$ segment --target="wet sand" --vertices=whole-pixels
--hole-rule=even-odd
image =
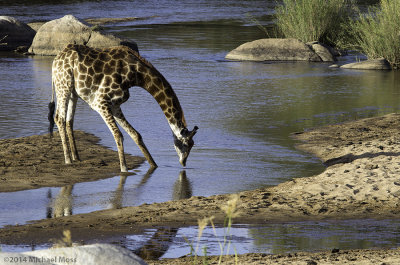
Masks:
[[[238,193],[239,201],[237,208],[237,215],[234,219],[234,223],[260,224],[268,222],[332,219],[375,218],[400,218],[400,206],[400,114],[390,114],[380,117],[367,119],[319,128],[306,132],[297,133],[292,136],[300,141],[298,148],[312,153],[321,159],[327,166],[325,171],[315,176],[295,179],[273,187],[242,192]],[[221,209],[230,199],[232,195],[219,195],[208,197],[192,197],[188,199],[101,211],[52,219],[40,220],[26,225],[8,226],[0,230],[1,244],[43,243],[61,237],[63,229],[71,230],[73,240],[79,242],[101,242],[104,238],[137,232],[142,229],[161,226],[176,228],[189,225],[197,225],[197,220],[206,217],[215,216],[214,223],[222,224],[224,220],[224,213]],[[241,255],[239,264],[269,264],[274,261],[278,264],[381,264],[376,262],[398,263],[400,256],[399,251],[385,250],[362,250],[358,251],[341,251],[335,259],[331,260],[331,255],[325,252],[313,253],[301,253],[301,257],[257,254]],[[150,264],[187,264],[183,258],[154,262]],[[7,183],[14,183],[10,181],[2,183],[3,191],[7,190]],[[309,259],[318,263],[308,263]],[[235,260],[231,258],[226,264]],[[62,167],[58,162],[57,168]],[[15,188],[12,184],[10,188]]]
[[[120,174],[118,156],[116,152],[103,146],[99,145],[100,139],[94,135],[79,131],[75,131],[76,142],[81,161],[68,165],[64,164],[64,157],[60,138],[57,131],[51,139],[49,134],[11,139],[0,139],[0,192],[8,192],[45,187],[56,187],[68,185],[80,182],[91,181],[112,177]],[[126,157],[128,165],[131,169],[141,164],[145,159],[128,155]]]
[[[271,264],[294,265],[331,265],[335,264],[340,265],[344,264],[361,265],[391,265],[400,264],[400,249],[384,250],[338,250],[334,250],[314,253],[302,252],[279,255],[257,254],[249,254],[239,255],[239,260],[236,264],[234,256],[226,256],[222,258],[222,264],[227,265],[233,265],[237,264],[242,265],[267,265]],[[166,264],[183,265],[193,264],[193,257],[184,257],[186,258],[174,259],[166,259],[159,261],[149,261],[148,265],[162,265]],[[210,257],[207,264],[214,265],[218,264],[218,257]],[[198,257],[198,261],[197,264],[202,264],[202,257]]]

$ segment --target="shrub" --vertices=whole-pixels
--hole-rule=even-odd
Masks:
[[[304,42],[317,41],[334,46],[340,33],[342,30],[343,22],[347,21],[348,19],[353,1],[351,0],[283,0],[283,4],[276,7],[276,23],[279,31],[287,38],[294,38],[299,39]]]
[[[381,0],[379,6],[370,8],[366,14],[360,14],[348,24],[347,32],[345,40],[341,41],[344,43],[343,47],[353,49],[365,54],[370,59],[383,58],[387,59],[393,68],[400,68],[400,0]]]

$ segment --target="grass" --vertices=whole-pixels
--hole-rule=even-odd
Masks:
[[[283,0],[282,4],[277,6],[276,10],[276,22],[278,30],[285,38],[295,38],[305,42],[317,41],[334,46],[342,31],[343,23],[348,20],[350,14],[353,1],[351,0]]]
[[[52,247],[53,248],[73,247],[73,243],[70,230],[64,230],[63,232],[63,236],[60,240],[56,240]]]
[[[231,243],[230,236],[231,238],[230,230],[232,226],[233,222],[233,218],[238,215],[237,206],[239,202],[239,195],[235,194],[230,197],[231,198],[226,205],[222,205],[221,208],[225,213],[224,228],[224,236],[222,241],[219,240],[217,235],[216,228],[213,221],[214,216],[208,217],[198,220],[198,233],[196,247],[193,247],[193,243],[192,243],[185,239],[189,245],[191,250],[191,254],[195,253],[194,254],[193,265],[198,264],[198,255],[197,255],[200,245],[200,241],[203,232],[207,225],[210,224],[213,230],[215,236],[219,245],[220,250],[220,254],[218,258],[218,264],[221,264],[223,256],[229,254]],[[203,256],[202,259],[202,264],[205,265],[209,264],[209,260],[207,254],[207,246],[203,246],[202,249]],[[238,264],[238,258],[237,253],[234,247],[235,259],[235,264]]]
[[[400,0],[381,0],[379,6],[369,8],[368,13],[364,14],[360,13],[356,18],[351,20],[346,29],[347,33],[345,39],[341,41],[343,48],[352,49],[360,52],[366,55],[370,59],[384,58],[396,69],[400,68]]]

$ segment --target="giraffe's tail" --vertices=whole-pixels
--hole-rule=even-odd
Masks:
[[[50,124],[49,125],[49,129],[50,137],[54,136],[53,135],[54,123],[55,125],[54,118],[55,107],[54,94],[54,84],[52,80],[52,97],[51,101],[48,106],[49,109],[48,118]]]

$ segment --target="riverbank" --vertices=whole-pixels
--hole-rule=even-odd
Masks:
[[[312,253],[308,252],[302,252],[279,255],[257,254],[246,254],[238,256],[239,260],[235,263],[235,256],[223,256],[221,264],[226,265],[233,265],[237,264],[244,265],[267,265],[271,264],[292,265],[334,265],[351,264],[355,265],[398,264],[400,263],[400,249],[382,250],[336,250]],[[166,264],[182,265],[193,264],[193,257],[184,257],[186,258],[174,259],[166,259],[158,261],[151,261],[147,263],[150,265],[168,265]],[[218,257],[210,257],[207,264],[214,265],[218,264]],[[201,257],[198,257],[199,262],[196,264],[201,264]]]
[[[29,189],[34,189],[42,187],[60,187],[80,182],[93,181],[112,177],[120,174],[118,156],[116,152],[103,146],[99,145],[100,139],[94,135],[80,131],[75,131],[76,141],[77,147],[81,160],[70,165],[65,164],[61,141],[58,132],[54,133],[53,138],[48,135],[40,135],[11,139],[0,139],[0,192],[10,192]],[[126,155],[127,162],[130,169],[137,167],[144,161],[144,158]]]
[[[400,114],[389,114],[381,117],[371,118],[336,125],[332,125],[305,132],[297,133],[292,136],[301,142],[297,147],[302,150],[313,153],[327,165],[326,170],[317,176],[295,179],[273,187],[240,192],[238,196],[237,215],[234,219],[234,223],[259,224],[269,222],[334,219],[373,218],[400,218],[400,181],[398,177],[400,173]],[[0,230],[1,244],[35,244],[46,243],[55,238],[60,238],[63,230],[71,230],[73,241],[80,242],[101,241],[108,237],[130,234],[152,227],[179,227],[197,224],[198,219],[214,216],[214,224],[223,224],[225,216],[221,209],[233,196],[228,194],[205,197],[194,197],[177,201],[168,201],[163,203],[145,204],[140,206],[98,211],[90,213],[36,221],[26,225],[7,226]],[[371,255],[387,255],[379,252],[364,250],[360,252],[371,253]],[[261,264],[244,261],[239,264]],[[6,181],[1,189],[8,189]],[[265,258],[262,254],[254,254],[253,258],[258,256]],[[394,255],[399,258],[395,251],[387,251]],[[291,264],[287,259],[280,264]],[[168,261],[163,261],[159,264],[168,264]],[[170,264],[180,264],[173,260]],[[243,255],[243,260],[250,255]]]

